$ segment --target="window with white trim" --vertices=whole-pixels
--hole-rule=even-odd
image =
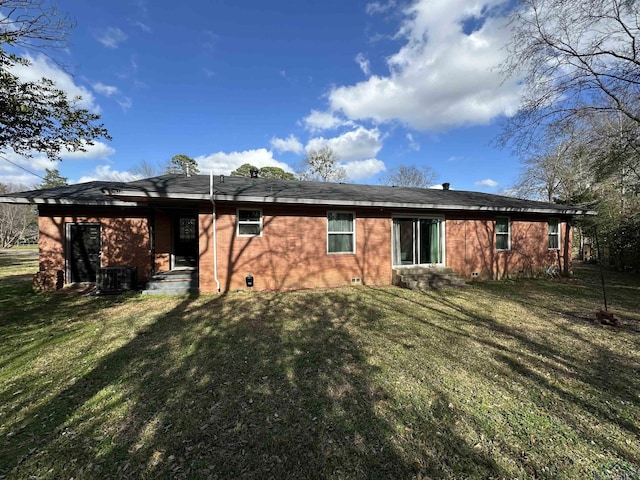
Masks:
[[[331,254],[340,253],[355,253],[355,214],[350,212],[329,211],[327,214],[327,252]]]
[[[262,235],[262,211],[259,209],[237,209],[237,235],[240,237],[254,237]]]
[[[560,247],[560,234],[559,223],[558,219],[548,219],[548,248],[551,250],[558,250]]]
[[[510,234],[511,236],[510,227],[510,219],[507,217],[497,217],[495,227],[496,237],[495,241],[496,249],[500,251],[510,250],[511,247],[510,242]]]

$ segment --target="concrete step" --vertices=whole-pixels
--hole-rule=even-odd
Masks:
[[[147,283],[147,290],[160,290],[168,288],[173,289],[188,289],[190,288],[197,289],[199,285],[197,280],[172,280],[168,281],[151,281]]]
[[[141,292],[144,295],[177,295],[196,294],[200,293],[198,288],[186,288],[188,289],[180,288],[164,288],[162,289],[154,289],[150,290],[148,289]]]
[[[449,287],[461,287],[466,286],[466,282],[451,269],[444,267],[410,267],[408,268],[402,268],[394,269],[393,274],[394,284],[408,289],[425,291]]]
[[[197,270],[171,270],[173,271],[158,272],[149,279],[146,290],[141,293],[145,294],[168,295],[181,295],[199,292],[199,278]]]

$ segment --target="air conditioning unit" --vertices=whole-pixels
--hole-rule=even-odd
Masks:
[[[113,266],[111,267],[102,267],[97,270],[96,281],[96,286],[99,293],[117,293],[125,291],[134,290],[137,285],[137,270],[135,267],[117,266]]]

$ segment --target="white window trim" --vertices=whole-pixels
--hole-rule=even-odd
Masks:
[[[554,248],[549,247],[548,244],[548,240],[551,235],[552,235],[550,231],[548,225],[547,245],[549,250],[552,251],[556,251],[560,250],[561,243],[560,241],[561,223],[559,219],[557,218],[549,218],[548,220],[548,224],[549,226],[549,222],[554,221],[557,223],[557,232],[554,234],[557,238],[557,243],[558,247]]]
[[[237,208],[236,215],[236,234],[238,237],[251,238],[255,238],[262,237],[263,233],[263,212],[261,208]],[[240,211],[260,211],[260,221],[240,221]],[[260,233],[256,235],[254,234],[240,234],[240,224],[247,225],[259,225],[260,229]]]
[[[510,251],[512,246],[511,243],[512,231],[512,227],[511,218],[507,216],[497,216],[496,218],[494,230],[495,238],[496,243],[495,248],[496,251]],[[503,235],[506,233],[501,233],[497,231],[497,227],[498,219],[506,219],[507,221],[508,231],[506,232],[507,236],[507,249],[499,249],[497,246],[497,239],[498,235]]]
[[[329,255],[351,255],[356,253],[356,215],[354,211],[336,210],[328,210],[325,217],[326,219],[326,229],[327,233],[326,238],[326,253]],[[328,218],[331,213],[351,214],[353,217],[352,224],[353,222],[353,232],[330,232],[329,229],[329,218]],[[353,237],[353,250],[350,252],[329,252],[329,238],[330,234],[347,234],[350,233]]]

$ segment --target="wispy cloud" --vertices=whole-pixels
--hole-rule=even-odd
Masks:
[[[126,34],[119,28],[115,27],[109,27],[105,29],[96,33],[95,38],[103,45],[108,48],[116,49],[128,38]]]
[[[107,96],[107,97],[115,95],[119,93],[118,87],[104,84],[99,82],[92,84],[93,90],[97,93]]]
[[[365,10],[367,14],[371,15],[375,14],[384,13],[390,10],[396,6],[397,2],[396,0],[390,0],[386,2],[375,1],[367,4]]]
[[[412,150],[417,152],[421,149],[421,145],[419,143],[415,141],[413,136],[412,133],[406,133],[406,138],[409,142],[409,148]]]
[[[362,53],[358,53],[355,58],[356,63],[357,63],[362,71],[366,76],[370,76],[371,72],[370,67],[370,63],[369,61]]]
[[[141,21],[135,21],[134,25],[136,26],[145,32],[147,32],[147,33],[151,32],[151,27],[147,24]]]
[[[132,105],[132,99],[122,94],[118,88],[119,87],[104,84],[100,82],[92,84],[93,90],[97,93],[114,99],[120,106],[125,112],[130,109]]]
[[[204,39],[202,45],[203,49],[207,52],[211,53],[215,51],[218,37],[219,36],[210,30],[204,30],[203,33]]]

